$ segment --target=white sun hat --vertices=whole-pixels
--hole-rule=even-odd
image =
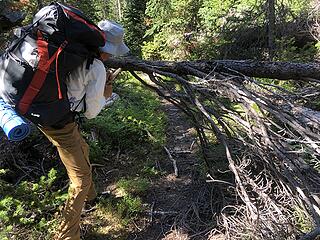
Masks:
[[[100,47],[100,51],[104,52],[117,56],[123,55],[129,52],[129,49],[125,44],[123,40],[124,34],[124,30],[122,26],[115,22],[108,20],[103,20],[98,23],[99,28],[103,31],[104,31],[106,38],[106,42],[104,46]]]

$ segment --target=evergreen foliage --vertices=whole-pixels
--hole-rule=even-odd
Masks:
[[[133,55],[141,57],[142,53],[141,51],[141,47],[143,43],[143,37],[145,33],[146,28],[144,20],[145,18],[146,0],[127,0],[126,3],[126,7],[124,11],[124,13],[123,22],[126,28],[125,42],[126,42],[129,47],[131,52]]]

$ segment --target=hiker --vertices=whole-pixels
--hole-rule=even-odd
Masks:
[[[76,123],[72,121],[59,130],[51,127],[42,127],[40,129],[57,148],[61,159],[65,166],[71,182],[69,192],[69,197],[66,203],[63,213],[63,221],[57,233],[57,239],[80,239],[80,216],[85,201],[92,201],[97,195],[93,184],[91,166],[89,160],[89,147],[80,134],[79,129]],[[101,59],[94,59],[88,69],[87,59],[83,64],[70,74],[67,80],[68,95],[73,111],[84,111],[84,115],[88,118],[95,118],[104,107],[106,103],[106,99],[111,96],[112,88],[112,74],[106,74],[106,70],[102,61],[106,61],[111,56],[117,56],[125,54],[129,51],[128,47],[124,44],[123,39],[124,32],[122,27],[118,24],[108,20],[100,21],[98,25],[106,35],[106,42],[104,46],[100,48],[100,55]]]
[[[107,74],[103,62],[113,55],[116,56],[124,54],[129,51],[123,41],[124,31],[122,27],[116,23],[106,20],[100,22],[98,27],[79,10],[80,9],[54,2],[42,8],[33,18],[32,24],[21,27],[14,32],[14,39],[0,59],[0,96],[4,102],[14,108],[17,113],[35,124],[57,148],[60,157],[66,168],[70,181],[69,195],[62,216],[62,222],[56,234],[55,239],[63,239],[80,240],[80,217],[84,202],[93,200],[97,195],[93,185],[88,145],[81,136],[78,125],[75,121],[75,112],[84,112],[85,117],[94,119],[107,103],[105,98],[111,96],[113,75]]]
[[[90,64],[86,61],[78,68],[69,75],[67,79],[68,96],[71,106],[71,110],[78,112],[84,111],[85,117],[89,119],[96,117],[101,110],[106,104],[106,99],[110,99],[112,95],[112,83],[115,76],[119,71],[112,72],[109,70],[106,72],[102,61],[106,61],[111,56],[118,56],[123,55],[129,52],[129,49],[123,42],[124,31],[121,25],[109,20],[103,20],[97,24],[106,34],[106,42],[105,46],[100,48],[100,54],[101,60],[97,59],[93,60],[92,64]]]

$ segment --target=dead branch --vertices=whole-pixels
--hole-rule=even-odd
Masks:
[[[174,169],[174,173],[177,178],[179,175],[176,161],[172,156],[168,148],[166,147],[164,147],[165,150],[168,155],[170,160],[172,161]]]
[[[308,63],[273,62],[248,60],[213,60],[207,61],[203,60],[195,61],[183,61],[179,62],[161,61],[145,61],[128,57],[129,58],[115,59],[110,59],[105,63],[107,67],[116,68],[121,68],[125,71],[142,71],[146,73],[159,72],[159,71],[181,75],[193,75],[204,79],[213,76],[212,71],[214,68],[214,73],[229,73],[235,71],[249,77],[269,78],[283,80],[290,80],[313,81],[320,82],[320,63],[316,62]]]
[[[213,143],[209,139],[213,134],[224,147],[227,161],[235,180],[235,191],[239,197],[236,204],[229,201],[230,206],[219,210],[220,214],[218,218],[222,221],[223,230],[228,239],[242,239],[246,238],[263,239],[296,239],[300,232],[297,226],[295,211],[316,228],[320,226],[320,208],[318,198],[320,194],[320,174],[314,167],[320,165],[320,113],[307,107],[302,104],[309,101],[307,96],[318,96],[320,75],[320,65],[316,63],[306,64],[275,62],[239,61],[153,62],[127,58],[114,60],[107,62],[107,66],[129,70],[141,83],[181,109],[192,121],[197,132],[204,159],[214,182],[226,183],[217,177],[222,175],[216,169],[216,156],[211,152],[210,147]],[[304,81],[296,91],[290,91],[269,82],[249,77],[260,77],[284,80],[291,79]],[[135,71],[141,71],[149,75],[149,80],[142,79]]]

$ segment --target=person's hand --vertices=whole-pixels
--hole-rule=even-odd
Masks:
[[[107,85],[112,85],[113,81],[121,71],[123,69],[119,68],[113,71],[109,69],[108,71],[107,69],[106,84]]]
[[[106,75],[106,85],[105,83],[106,87],[108,85],[112,85],[113,81],[112,75],[113,71],[111,70],[107,70]]]
[[[111,70],[107,70],[106,83],[105,82],[104,92],[104,96],[106,99],[110,97],[112,93],[112,85],[113,81],[116,77],[121,71],[121,68],[119,68],[114,71]]]

